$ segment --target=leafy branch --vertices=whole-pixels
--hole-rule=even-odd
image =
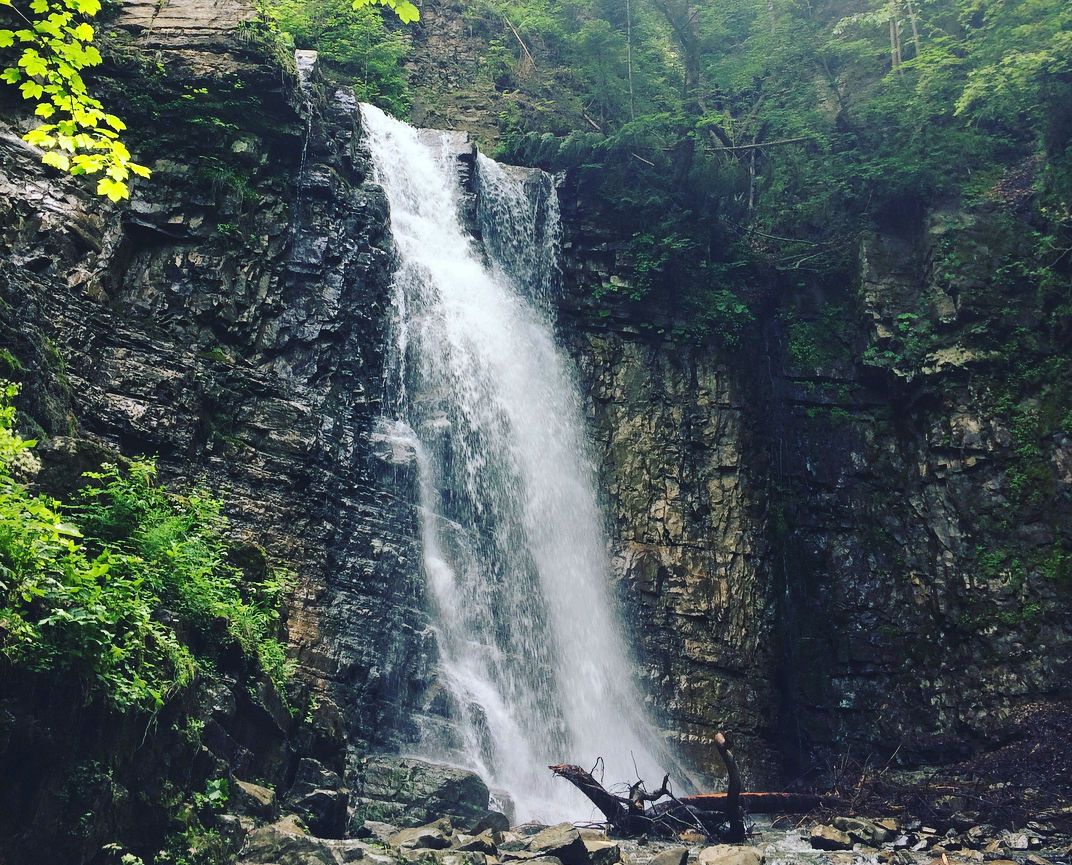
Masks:
[[[101,9],[101,0],[31,0],[26,11],[14,5],[13,0],[0,0],[0,7],[6,7],[16,20],[14,28],[0,28],[0,49],[14,49],[19,57],[0,74],[0,79],[18,88],[24,99],[35,103],[34,114],[45,121],[24,136],[26,141],[42,149],[44,163],[72,175],[100,176],[96,192],[116,202],[129,197],[128,179],[133,175],[149,177],[150,169],[134,162],[119,136],[126,126],[120,118],[107,112],[100,101],[89,95],[81,70],[102,64],[101,52],[92,44],[95,34],[93,26],[83,19],[95,16]]]
[[[353,0],[353,9],[358,10],[373,5],[378,5],[390,8],[404,24],[412,23],[419,20],[420,14],[416,5],[408,0]]]

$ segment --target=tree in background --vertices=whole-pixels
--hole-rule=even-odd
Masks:
[[[409,36],[397,28],[391,28],[369,2],[356,5],[349,0],[271,0],[265,10],[281,29],[293,39],[296,47],[317,50],[325,68],[342,78],[353,87],[359,99],[375,103],[396,114],[405,115],[409,105],[408,89],[402,62],[409,50]],[[403,14],[396,10],[401,21]],[[411,14],[404,20],[412,20]]]

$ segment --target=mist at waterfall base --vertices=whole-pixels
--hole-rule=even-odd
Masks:
[[[648,722],[610,590],[605,536],[588,452],[578,388],[570,363],[555,343],[549,300],[558,276],[558,202],[551,178],[542,172],[502,166],[480,155],[475,164],[482,246],[464,229],[463,196],[452,133],[417,130],[365,104],[360,113],[377,180],[386,191],[399,261],[395,281],[394,353],[386,386],[388,404],[380,435],[418,464],[423,563],[439,655],[439,677],[448,696],[450,723],[428,725],[414,749],[421,755],[471,768],[514,801],[516,819],[583,819],[592,813],[588,801],[547,769],[549,763],[574,762],[588,768],[602,756],[607,783],[633,780],[637,771],[654,787],[671,764],[656,730]]]

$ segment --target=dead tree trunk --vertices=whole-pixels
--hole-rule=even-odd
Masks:
[[[802,813],[819,806],[834,804],[837,800],[813,795],[784,793],[743,793],[740,771],[726,736],[719,731],[714,741],[727,772],[728,788],[726,793],[700,795],[678,798],[671,792],[669,775],[665,775],[659,788],[649,793],[640,779],[631,786],[626,797],[608,790],[587,771],[577,765],[563,764],[549,767],[554,774],[568,781],[579,790],[598,808],[613,831],[629,837],[648,834],[666,838],[676,838],[686,831],[697,831],[706,836],[739,843],[747,838],[744,818],[745,808],[755,813]]]
[[[744,841],[746,834],[743,819],[743,812],[740,805],[740,799],[742,786],[739,769],[727,739],[722,732],[717,732],[714,741],[727,770],[728,782],[726,809],[726,813],[729,819],[729,831],[727,835],[727,840],[738,842]]]

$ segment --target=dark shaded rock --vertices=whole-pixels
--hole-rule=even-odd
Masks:
[[[852,850],[853,842],[848,834],[830,825],[819,825],[812,828],[809,838],[812,847],[822,850],[834,851],[839,850]]]
[[[299,763],[295,779],[287,795],[286,808],[302,818],[315,835],[325,838],[342,838],[346,829],[349,793],[342,785],[342,780],[338,773],[326,768],[321,762],[311,758],[302,758]]]
[[[504,832],[510,829],[511,824],[508,816],[502,812],[491,810],[468,827],[471,834],[479,834],[489,830],[497,832]]]
[[[462,826],[479,826],[481,821],[489,817],[489,792],[486,784],[474,773],[459,769],[408,758],[381,756],[368,758],[361,767],[355,791],[352,824],[372,820],[380,820],[400,826],[420,826],[440,817],[448,817]]]
[[[278,807],[274,791],[268,788],[248,782],[236,779],[231,786],[228,802],[228,808],[236,814],[268,822],[274,821],[278,815]]]
[[[527,851],[541,857],[549,856],[558,859],[565,865],[591,865],[589,854],[584,842],[576,828],[572,824],[562,823],[545,829],[532,836],[527,843]]]
[[[688,848],[684,847],[671,847],[655,855],[651,860],[650,865],[687,865],[689,854]]]

